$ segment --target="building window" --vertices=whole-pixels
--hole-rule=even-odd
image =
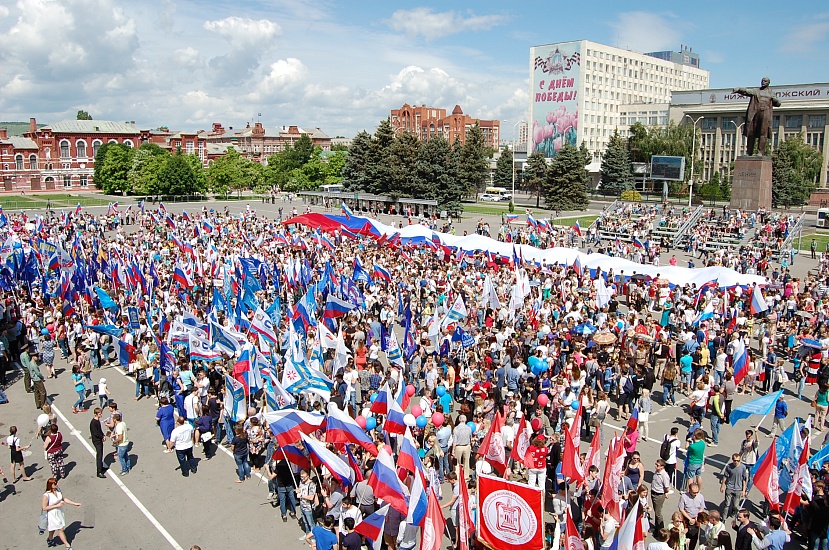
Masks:
[[[721,128],[724,130],[731,131],[736,130],[737,124],[737,117],[722,117],[722,123]]]
[[[128,147],[133,148],[133,142],[130,140],[124,140],[124,145],[126,145]]]
[[[809,128],[821,128],[825,127],[826,123],[826,115],[809,115]]]
[[[76,144],[76,148],[77,156],[80,158],[86,158],[87,154],[86,148],[87,149],[85,141],[81,140],[79,140]]]
[[[37,156],[33,154],[29,156],[29,169],[32,170],[36,170],[37,168]]]
[[[798,129],[802,127],[802,115],[787,115],[785,118],[785,128],[790,129]]]
[[[60,154],[61,158],[68,158],[71,156],[70,153],[70,145],[69,141],[63,139],[60,143]]]
[[[772,124],[772,128],[775,129],[779,128],[780,124],[780,116],[778,115],[774,115],[776,116],[773,116]]]
[[[186,141],[186,154],[190,155],[194,153],[194,144],[192,141],[188,141],[187,143]]]
[[[64,176],[63,177],[63,184],[64,188],[71,188],[71,176],[67,175],[66,175]]]
[[[15,166],[17,170],[23,170],[24,168],[24,163],[22,154],[18,154],[15,158]]]
[[[717,126],[717,117],[711,118],[707,117],[702,119],[701,126],[702,130],[716,130]]]
[[[98,151],[102,143],[100,140],[95,140],[92,145],[93,157],[93,158],[97,156]]]
[[[86,175],[81,175],[80,178],[80,186],[83,187],[87,187],[88,185],[88,176]]]

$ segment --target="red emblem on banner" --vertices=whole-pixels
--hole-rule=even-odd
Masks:
[[[543,491],[539,489],[489,476],[481,475],[479,481],[480,522],[477,539],[488,547],[497,549],[513,547],[519,547],[523,550],[540,550],[544,548],[544,533],[542,515]]]

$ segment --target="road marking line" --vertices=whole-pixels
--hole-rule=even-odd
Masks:
[[[109,476],[122,490],[128,497],[175,550],[184,550],[183,548],[131,491],[118,477],[111,468],[106,471]],[[86,441],[81,432],[76,429],[54,404],[50,407],[57,414],[70,430],[70,434],[75,435],[82,444],[93,457],[95,456],[95,451],[91,445]]]

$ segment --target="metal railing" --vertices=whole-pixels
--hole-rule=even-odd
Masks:
[[[694,226],[696,222],[703,214],[705,209],[704,206],[700,205],[696,209],[686,221],[682,224],[674,235],[671,246],[675,248],[680,244],[682,239],[689,229]]]
[[[787,236],[782,243],[778,251],[778,261],[782,262],[784,255],[789,254],[789,250],[793,245],[794,237],[802,233],[803,227],[804,214],[801,214],[797,219],[794,225],[790,228]]]
[[[618,203],[620,202],[619,199],[615,199],[613,202],[605,207],[594,220],[587,229],[588,232],[597,225],[598,221],[604,217],[605,213],[611,212],[616,208]]]

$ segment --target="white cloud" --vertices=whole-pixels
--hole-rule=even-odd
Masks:
[[[0,5],[0,18],[5,18],[9,16],[10,12],[8,8],[9,7],[3,6],[5,5]]]
[[[478,16],[471,13],[465,16],[452,11],[442,12],[434,12],[430,7],[419,7],[409,10],[398,10],[393,13],[388,23],[391,28],[411,36],[421,36],[430,40],[468,31],[488,30],[504,22],[508,19],[502,15],[486,15]]]
[[[680,19],[669,15],[663,15],[642,11],[618,13],[618,20],[609,24],[615,32],[611,43],[621,48],[642,52],[660,51],[675,49],[679,46],[682,38],[682,23]]]
[[[249,98],[256,101],[271,99],[283,103],[288,99],[285,95],[291,92],[298,92],[300,84],[308,77],[308,70],[299,59],[293,58],[279,60],[271,64],[268,72],[259,82],[256,91]]]
[[[786,53],[813,53],[819,50],[819,45],[829,38],[829,14],[822,14],[810,19],[814,22],[807,24],[798,24],[795,29],[783,38],[780,50]]]
[[[238,83],[247,80],[259,66],[259,61],[263,54],[272,47],[272,40],[282,33],[281,27],[276,23],[266,19],[256,20],[232,16],[220,20],[208,21],[203,24],[205,29],[216,33],[223,38],[230,44],[230,48],[225,54],[216,56],[210,59],[208,64],[215,71],[213,75],[214,80],[218,82]]]

